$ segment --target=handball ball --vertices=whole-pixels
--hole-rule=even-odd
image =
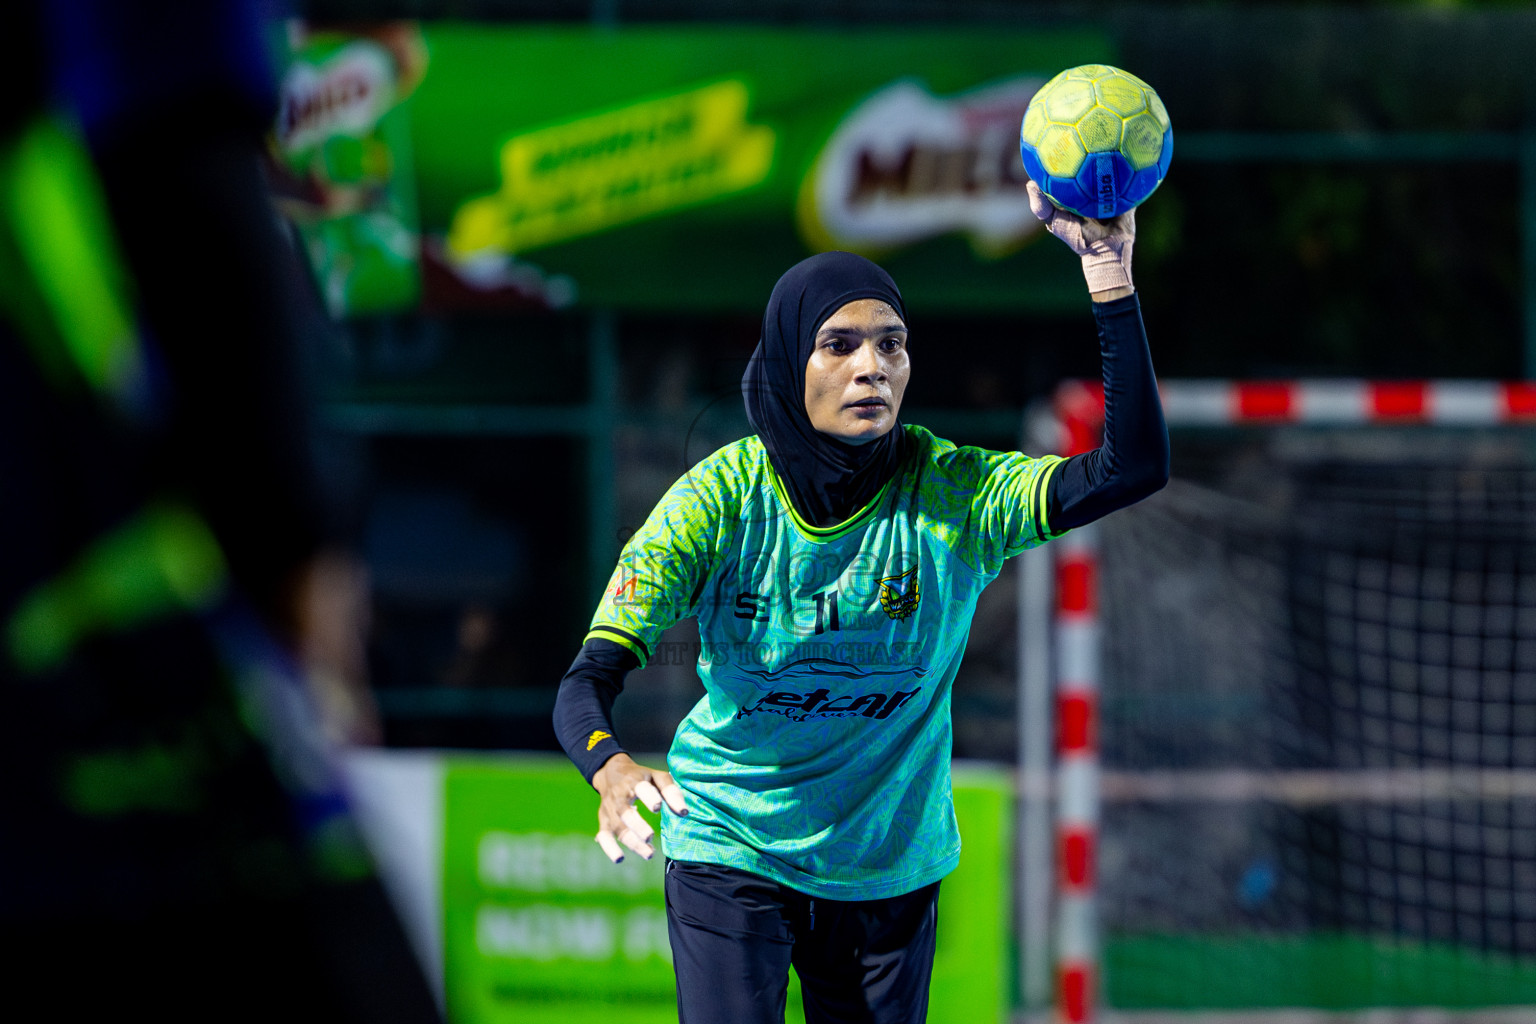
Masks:
[[[1155,91],[1136,76],[1110,66],[1091,64],[1064,70],[1039,89],[1031,99],[1021,125],[1020,148],[1026,173],[1055,205],[1080,215],[1105,221],[1141,204],[1159,186],[1171,162],[1173,138],[1167,111]]]

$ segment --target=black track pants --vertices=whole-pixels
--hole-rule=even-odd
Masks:
[[[800,978],[807,1024],[918,1024],[925,1021],[935,945],[938,882],[905,895],[870,901],[839,901],[817,898],[744,871],[715,865],[667,861],[665,883],[670,940],[674,956],[681,1024],[782,1024],[790,965]]]

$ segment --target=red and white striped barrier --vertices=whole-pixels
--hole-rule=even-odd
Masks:
[[[1055,826],[1056,888],[1056,1013],[1066,1024],[1087,1024],[1097,1018],[1097,991],[1101,978],[1097,925],[1095,856],[1098,844],[1100,762],[1098,740],[1099,677],[1098,558],[1096,527],[1090,524],[1053,542],[1056,586],[1053,627],[1056,731]],[[1460,427],[1536,424],[1536,383],[1465,380],[1405,381],[1335,380],[1241,381],[1161,380],[1158,388],[1169,427],[1412,425]],[[1103,420],[1103,387],[1096,382],[1068,382],[1059,388],[1053,402],[1061,455],[1087,452],[1099,445]]]
[[[1508,382],[1461,380],[1410,381],[1322,380],[1271,381],[1167,380],[1158,384],[1169,426],[1309,424],[1328,425],[1413,424],[1456,426],[1494,425],[1536,422],[1536,382]]]

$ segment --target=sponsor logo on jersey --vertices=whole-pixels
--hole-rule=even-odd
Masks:
[[[602,730],[594,730],[588,737],[586,749],[590,751],[601,741],[605,739],[611,738],[611,734]]]
[[[635,575],[625,572],[614,586],[613,592],[614,604],[626,604],[636,602],[639,577]]]
[[[753,621],[770,621],[771,595],[749,591],[741,591],[737,596],[734,609],[735,618]]]
[[[891,619],[904,620],[916,611],[920,597],[920,589],[918,577],[918,567],[914,566],[911,570],[899,575],[884,578],[879,581],[880,587],[879,600],[882,608]]]
[[[834,695],[828,688],[822,687],[808,693],[793,691],[773,691],[751,705],[742,707],[737,714],[738,719],[761,713],[776,714],[798,722],[833,718],[863,717],[878,720],[886,719],[922,692],[921,686],[911,691],[875,692],[860,694]]]
[[[743,645],[737,670],[762,692],[769,692],[785,686],[826,684],[834,686],[850,685],[839,680],[891,687],[926,676],[927,668],[921,664],[900,663],[892,660],[898,651],[905,651],[917,645],[897,644],[892,645],[855,643],[845,644],[796,645],[789,650],[810,653],[814,656],[785,662],[772,669],[753,667],[751,661],[763,666],[776,655],[777,645]],[[862,655],[859,664],[814,655],[823,651],[828,654]]]

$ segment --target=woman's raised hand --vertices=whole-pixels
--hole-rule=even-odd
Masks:
[[[1026,186],[1032,211],[1050,233],[1056,236],[1080,257],[1090,292],[1096,301],[1106,301],[1132,294],[1131,259],[1136,232],[1134,208],[1108,221],[1086,218],[1054,206],[1032,180]]]

